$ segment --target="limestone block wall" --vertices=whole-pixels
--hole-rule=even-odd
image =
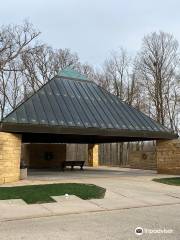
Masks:
[[[157,164],[155,151],[134,151],[129,153],[129,159],[128,164],[130,168],[142,169],[149,170],[156,170],[157,168]]]
[[[158,173],[173,174],[180,174],[180,140],[178,139],[176,140],[167,140],[169,141],[161,140],[157,141],[156,147],[157,159],[157,169]]]
[[[40,169],[47,168],[61,168],[62,166],[63,161],[67,160],[66,159],[66,145],[64,144],[23,144],[22,158],[27,164],[29,169],[30,168]]]
[[[7,133],[0,132],[0,184],[5,183],[11,182],[18,181],[20,177],[20,166],[21,146],[21,135],[17,134]]]

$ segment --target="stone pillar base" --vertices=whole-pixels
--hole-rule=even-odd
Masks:
[[[180,175],[180,140],[176,139],[177,140],[161,140],[157,141],[156,148],[157,166],[157,171],[158,173],[167,174],[171,174]]]
[[[14,182],[19,180],[20,178],[20,165],[21,147],[21,135],[17,134],[15,134],[0,132],[0,184]]]
[[[21,180],[27,179],[27,168],[22,168],[24,169],[20,169],[20,180]]]

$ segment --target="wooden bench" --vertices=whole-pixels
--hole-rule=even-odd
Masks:
[[[83,168],[85,161],[64,161],[62,165],[62,169],[64,172],[64,169],[68,166],[72,167],[71,168],[72,171],[74,168],[74,166],[79,166],[81,171],[82,169],[83,171]]]

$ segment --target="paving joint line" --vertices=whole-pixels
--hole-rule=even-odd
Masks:
[[[173,203],[157,204],[151,205],[137,206],[121,208],[107,209],[103,210],[103,209],[96,210],[92,210],[80,212],[65,213],[51,214],[44,215],[32,216],[20,218],[6,219],[0,220],[0,223],[16,221],[28,220],[32,219],[36,219],[52,217],[64,216],[73,215],[77,215],[89,213],[94,213],[109,212],[120,211],[134,209],[146,208],[153,207],[175,205],[180,205],[180,201],[179,203]]]

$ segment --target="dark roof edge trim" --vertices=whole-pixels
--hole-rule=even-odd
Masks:
[[[1,123],[0,131],[4,132],[23,133],[32,133],[63,134],[86,135],[110,136],[129,137],[136,137],[154,139],[174,139],[178,138],[178,134],[165,132],[157,131],[158,132],[150,131],[145,131],[141,130],[136,131],[132,130],[131,131],[127,130],[108,129],[88,128],[87,129],[74,127],[66,128],[55,126],[50,127],[45,125],[41,126],[37,125],[25,124],[21,124]]]

